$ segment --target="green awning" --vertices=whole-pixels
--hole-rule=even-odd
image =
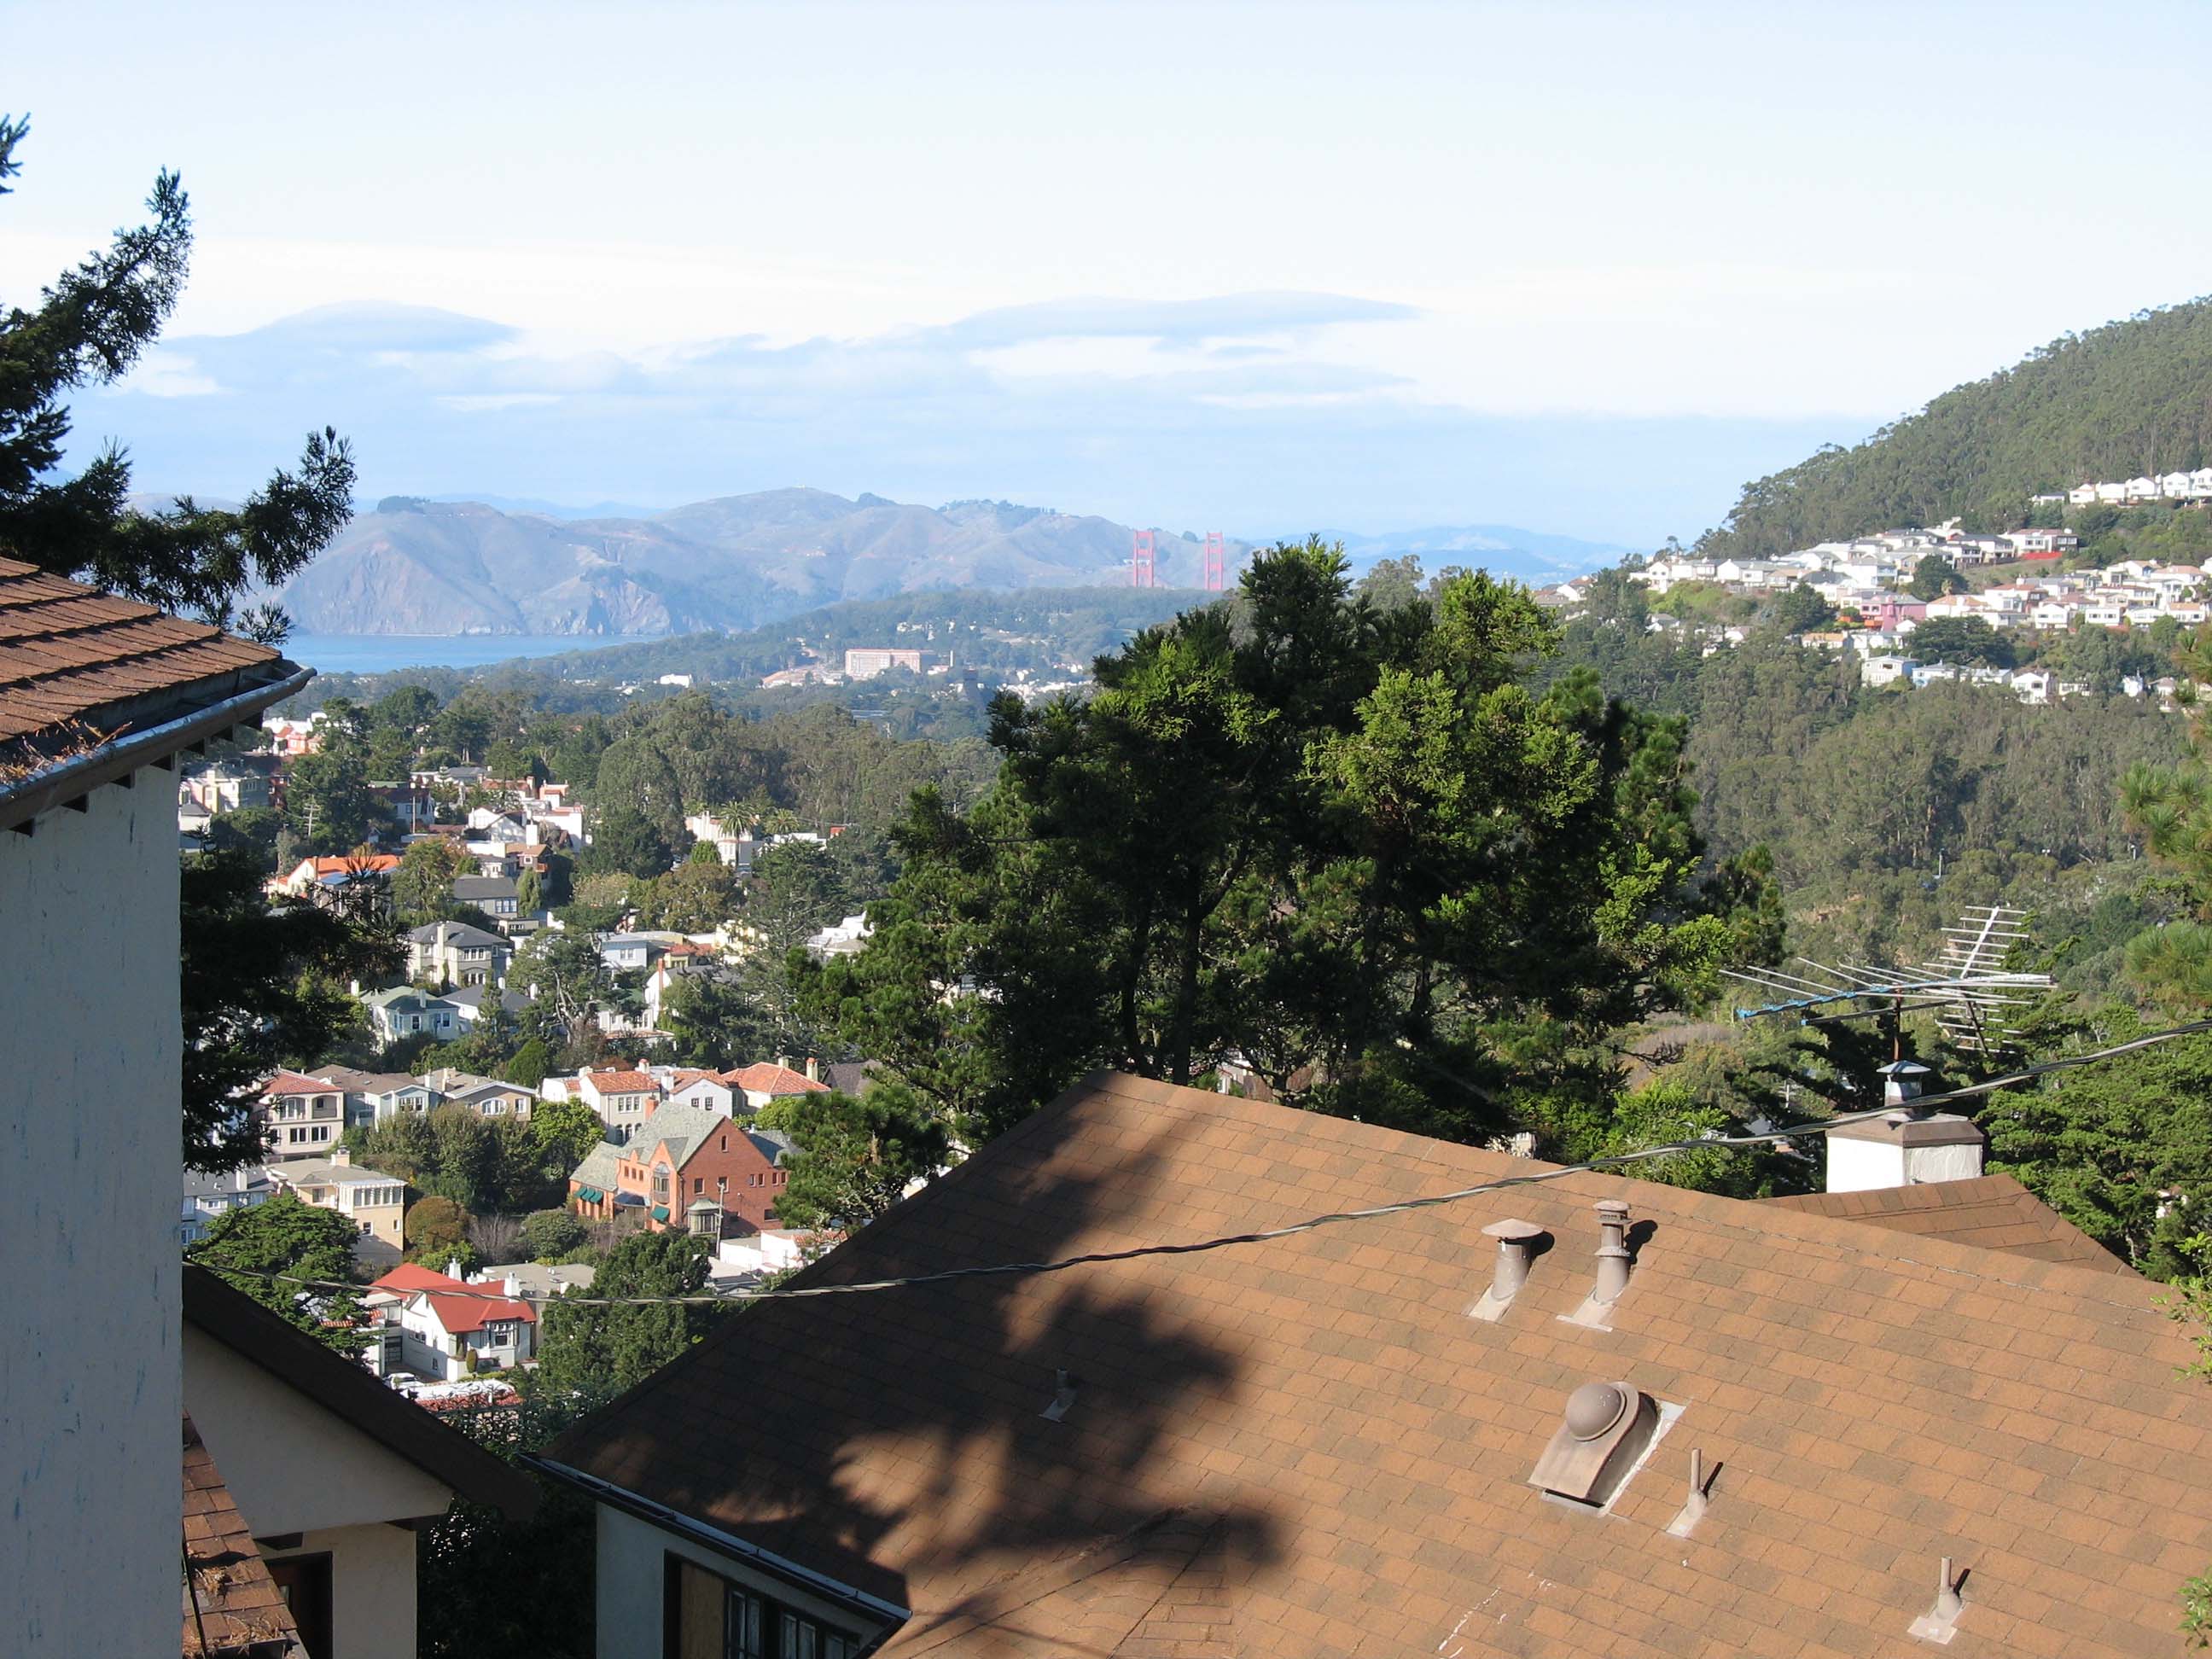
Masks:
[[[603,1202],[605,1195],[602,1190],[589,1187],[579,1187],[574,1196],[581,1200],[592,1203]]]
[[[650,1212],[651,1218],[656,1221],[664,1222],[669,1220],[670,1213],[666,1206],[653,1206]]]

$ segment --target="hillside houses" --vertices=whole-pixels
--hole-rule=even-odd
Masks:
[[[2075,507],[2093,505],[2135,506],[2164,501],[2197,504],[2212,502],[2212,466],[2187,471],[2173,471],[2154,477],[2145,474],[2125,481],[2083,482],[2067,491],[2064,499]]]

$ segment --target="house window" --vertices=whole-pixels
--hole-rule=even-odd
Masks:
[[[702,1195],[704,1185],[703,1177],[695,1177],[693,1183],[693,1192],[695,1196]]]
[[[664,1653],[667,1659],[853,1659],[862,1645],[860,1638],[738,1585],[672,1553],[665,1558],[664,1604]]]

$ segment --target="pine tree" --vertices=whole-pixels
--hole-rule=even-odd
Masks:
[[[125,451],[111,445],[73,478],[56,477],[71,425],[64,394],[122,378],[157,337],[183,289],[191,242],[189,203],[178,176],[164,169],[147,201],[149,222],[118,232],[111,246],[58,277],[33,309],[11,307],[0,313],[0,553],[170,611],[190,613],[269,639],[281,639],[289,624],[279,609],[261,605],[242,619],[233,617],[237,599],[252,586],[274,587],[304,567],[350,517],[354,467],[348,445],[330,430],[309,435],[297,471],[280,471],[236,511],[204,507],[185,497],[161,511],[144,512],[130,504],[131,468]],[[21,170],[15,154],[28,133],[28,121],[0,116],[0,196]]]

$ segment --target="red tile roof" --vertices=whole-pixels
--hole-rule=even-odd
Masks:
[[[2048,1206],[2009,1175],[1994,1174],[1975,1178],[1866,1191],[1794,1195],[1766,1200],[1777,1206],[2044,1261],[2060,1261],[2105,1272],[2132,1275],[2133,1268]]]
[[[403,1262],[373,1282],[370,1288],[410,1296],[422,1295],[441,1326],[453,1334],[476,1329],[492,1321],[511,1320],[526,1323],[537,1323],[536,1311],[527,1302],[508,1299],[495,1292],[489,1285],[471,1285],[417,1264]]]
[[[296,1628],[289,1609],[188,1413],[182,1417],[183,1536],[185,1571],[183,1592],[181,1654],[187,1659],[235,1655],[263,1659],[299,1653]]]
[[[649,1074],[634,1069],[586,1073],[596,1090],[602,1094],[640,1093],[656,1091],[659,1086]]]
[[[1620,1177],[1591,1174],[1249,1246],[752,1308],[553,1445],[550,1458],[914,1612],[882,1651],[957,1655],[1173,1652],[1157,1602],[1198,1607],[1189,1651],[1297,1656],[1407,1654],[1623,1659],[1901,1659],[1929,1650],[1907,1631],[1933,1602],[1940,1558],[1969,1573],[1953,1656],[2107,1659],[2173,1651],[2182,1583],[2212,1563],[2212,1389],[2179,1372],[2194,1351],[2141,1279]],[[800,1286],[1201,1238],[1529,1173],[1541,1165],[1358,1123],[1121,1077],[1082,1085],[802,1273]],[[1548,1500],[1527,1483],[1572,1389],[1616,1378],[1683,1411],[1604,1517]],[[1496,1323],[1469,1317],[1498,1250],[1481,1228],[1510,1216],[1546,1229],[1554,1243]],[[1635,1267],[1601,1329],[1569,1321],[1593,1283],[1596,1200],[1632,1206]],[[1693,1447],[1713,1474],[1709,1509],[1687,1537],[1671,1536]],[[1200,1544],[1159,1534],[1173,1516],[1209,1517]],[[1075,1393],[1062,1422],[1042,1418],[1063,1369]],[[805,1376],[805,1389],[758,1391],[762,1374]]]
[[[328,1080],[303,1075],[289,1070],[280,1070],[263,1086],[264,1097],[295,1094],[329,1094],[343,1092],[339,1085]]]
[[[733,1086],[748,1091],[764,1092],[775,1097],[818,1091],[828,1091],[825,1085],[790,1067],[762,1061],[722,1075]]]
[[[186,621],[42,572],[25,562],[0,556],[0,744],[76,720],[106,736],[127,723],[130,707],[283,660],[275,649],[228,635],[206,623]]]

